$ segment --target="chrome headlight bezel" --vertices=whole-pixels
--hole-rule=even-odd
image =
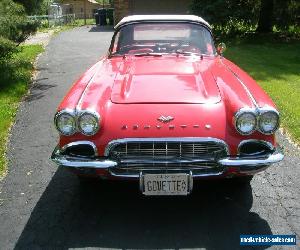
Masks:
[[[235,114],[234,119],[234,123],[235,127],[239,134],[244,135],[250,135],[256,131],[257,127],[257,112],[256,114],[255,110],[248,108],[242,108]],[[253,116],[254,120],[253,119],[254,123],[252,130],[247,132],[241,130],[239,127],[238,123],[242,116],[248,114],[252,116]]]
[[[67,109],[63,109],[55,114],[54,121],[55,126],[58,132],[62,135],[66,136],[70,136],[76,133],[77,131],[77,125],[75,112],[72,110]],[[68,116],[71,118],[69,119],[73,119],[73,124],[72,131],[65,133],[58,124],[59,120],[63,115]]]
[[[101,118],[99,114],[97,112],[88,110],[81,110],[78,115],[77,122],[78,126],[78,130],[84,135],[88,136],[92,136],[96,134],[99,131],[100,127]],[[94,129],[90,132],[87,132],[81,125],[81,119],[86,116],[90,116],[93,119],[95,119],[95,125]]]
[[[278,129],[280,125],[280,115],[278,111],[276,109],[267,107],[265,108],[260,109],[260,113],[258,119],[258,131],[263,134],[268,135],[274,134]],[[272,130],[268,131],[266,131],[262,128],[261,124],[264,115],[268,114],[269,113],[275,114],[275,115],[277,118],[276,124]]]

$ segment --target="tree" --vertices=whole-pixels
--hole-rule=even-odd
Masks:
[[[268,32],[272,32],[274,24],[278,29],[288,29],[290,25],[294,25],[297,23],[297,19],[300,15],[300,0],[261,0],[260,14],[257,28],[257,32],[265,33]]]
[[[300,17],[300,1],[298,0],[275,0],[274,3],[274,8],[273,21],[276,26],[277,27],[282,30],[286,30],[292,25],[299,25]]]
[[[244,32],[248,25],[248,30],[256,27],[256,31],[261,33],[272,32],[274,25],[280,30],[288,30],[289,26],[299,24],[300,10],[300,0],[217,0],[213,1],[209,0],[193,0],[191,7],[192,13],[202,16],[215,26],[213,28],[219,27],[222,31],[229,27],[229,33],[240,29],[241,26]]]
[[[16,0],[14,1],[23,5],[27,14],[30,15],[39,14],[40,11],[42,6],[43,6],[44,0]]]
[[[257,21],[258,15],[259,0],[217,0],[213,1],[209,0],[193,0],[191,7],[192,13],[201,16],[209,22],[214,25],[214,28],[218,27],[222,27],[223,31],[225,27],[226,27],[233,31],[239,28],[236,24],[245,25],[251,25]]]
[[[108,5],[108,4],[111,5],[112,4],[112,0],[96,0],[98,3]]]
[[[273,24],[273,17],[274,1],[272,0],[261,0],[260,14],[259,17],[258,25],[256,31],[259,32],[263,33],[272,32]]]
[[[41,6],[40,4],[40,8],[39,13],[42,15],[47,15],[48,13],[49,7],[53,2],[53,0],[43,0]]]
[[[0,3],[0,58],[6,56],[12,52],[16,46],[27,38],[31,34],[36,31],[38,25],[35,21],[30,21],[27,17],[23,6],[14,2],[11,0],[1,0]]]

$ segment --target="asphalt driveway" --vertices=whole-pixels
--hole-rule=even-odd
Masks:
[[[300,229],[300,152],[279,134],[280,140],[285,147],[286,158],[283,162],[256,176],[250,185],[239,189],[227,183],[211,182],[198,183],[192,195],[188,197],[169,197],[149,198],[141,196],[138,191],[138,185],[134,183],[95,183],[84,189],[80,188],[77,178],[63,169],[58,169],[49,159],[58,137],[52,122],[56,107],[73,82],[107,50],[112,34],[112,30],[102,30],[92,27],[81,27],[60,34],[52,39],[43,55],[39,58],[38,65],[39,75],[30,93],[21,104],[12,133],[8,154],[9,160],[9,172],[6,178],[0,182],[0,249],[38,249],[42,248],[53,249],[86,248],[127,249],[188,249],[192,248],[215,249],[239,249],[239,234],[297,234],[299,242]]]

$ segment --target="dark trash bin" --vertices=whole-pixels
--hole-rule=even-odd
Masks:
[[[114,9],[112,8],[108,8],[106,11],[106,18],[108,19],[109,25],[114,25]]]
[[[106,16],[106,9],[100,8],[102,9],[98,9],[97,13],[98,11],[99,21],[99,25],[107,25]]]
[[[99,15],[97,12],[94,14],[96,25],[99,25],[100,24]]]

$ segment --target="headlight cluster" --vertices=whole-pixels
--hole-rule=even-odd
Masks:
[[[279,125],[279,114],[275,109],[271,108],[263,108],[261,109],[256,110],[248,109],[242,109],[237,112],[235,116],[235,126],[238,132],[243,135],[249,135],[253,133],[253,132],[257,130],[264,134],[268,135],[272,134],[278,129]]]
[[[63,135],[69,136],[75,134],[76,132],[80,132],[85,135],[90,136],[91,136],[97,133],[100,127],[100,117],[98,113],[89,111],[81,111],[77,114],[76,115],[74,111],[66,110],[62,110],[55,115],[54,123],[58,131]]]

